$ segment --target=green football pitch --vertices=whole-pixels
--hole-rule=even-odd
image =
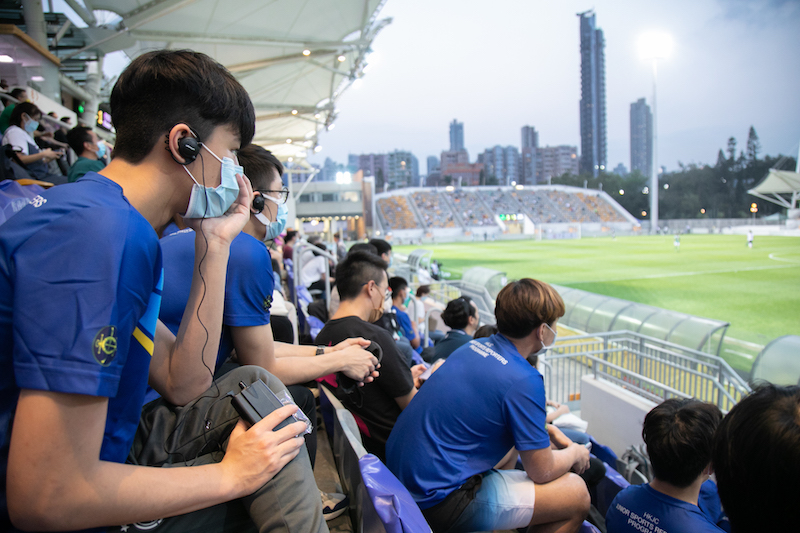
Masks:
[[[731,322],[727,335],[729,340],[721,354],[734,368],[749,371],[757,350],[750,343],[764,345],[774,338],[789,334],[800,335],[800,238],[755,236],[753,249],[748,249],[744,235],[685,235],[681,237],[679,252],[675,249],[672,235],[610,238],[592,238],[577,240],[525,241],[502,241],[433,245],[424,245],[456,280],[465,268],[481,266],[505,272],[509,279],[532,277],[548,282],[694,315]],[[419,247],[397,245],[396,252],[407,254]],[[741,347],[734,346],[737,340],[741,341]]]

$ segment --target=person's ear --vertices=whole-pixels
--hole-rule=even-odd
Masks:
[[[182,152],[181,145],[185,143],[184,139],[192,138],[197,139],[189,126],[183,123],[179,123],[172,127],[167,134],[165,141],[166,145],[166,149],[170,154],[173,160],[182,165],[186,165],[191,164],[195,159],[191,157],[188,158],[180,152]]]

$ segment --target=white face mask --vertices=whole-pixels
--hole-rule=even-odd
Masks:
[[[553,338],[552,342],[548,345],[542,344],[542,347],[535,353],[530,356],[536,355],[537,356],[544,354],[547,350],[552,349],[555,345],[557,336],[557,332],[552,329],[547,323],[543,323],[553,334]]]

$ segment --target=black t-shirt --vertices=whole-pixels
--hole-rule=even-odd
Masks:
[[[359,425],[362,433],[362,440],[367,451],[385,461],[385,444],[401,410],[394,398],[407,395],[414,386],[410,370],[397,350],[394,341],[387,331],[353,316],[328,321],[315,339],[318,345],[332,346],[348,338],[361,337],[375,342],[380,345],[383,351],[379,377],[348,395],[332,386],[335,396],[364,423]],[[326,384],[330,385],[330,380],[326,380]]]

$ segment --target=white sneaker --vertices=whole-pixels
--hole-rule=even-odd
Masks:
[[[346,495],[338,493],[327,493],[320,491],[323,509],[323,515],[326,521],[332,520],[340,516],[349,507],[349,499]]]

